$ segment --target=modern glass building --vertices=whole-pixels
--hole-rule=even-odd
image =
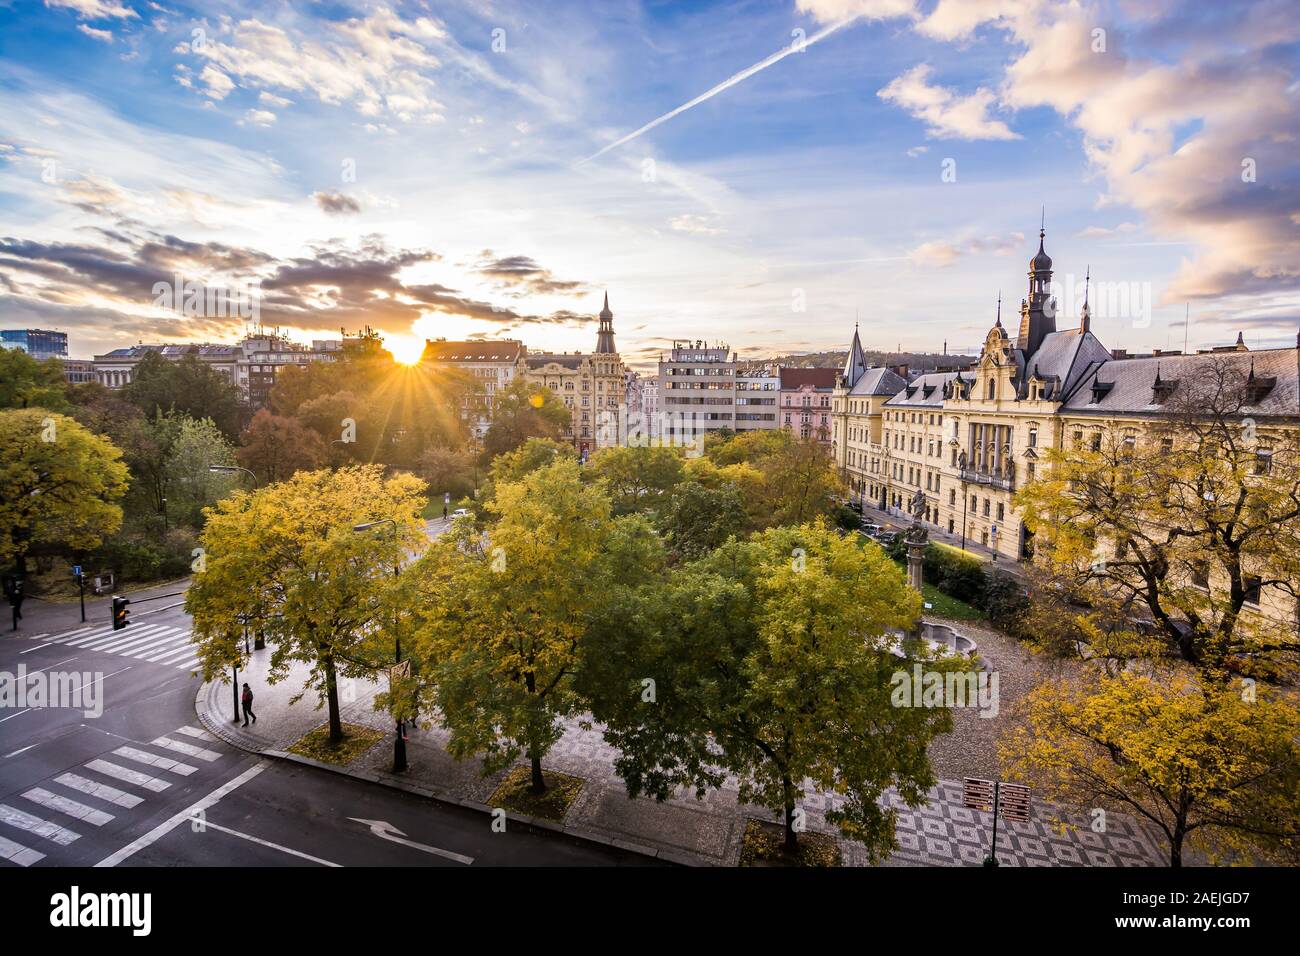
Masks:
[[[41,360],[51,358],[66,358],[68,354],[67,334],[62,332],[34,329],[0,330],[0,342],[4,347],[21,349],[36,359]]]

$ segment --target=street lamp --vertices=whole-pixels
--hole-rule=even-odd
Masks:
[[[395,773],[407,770],[407,759],[404,722],[399,719],[396,724],[396,735],[394,745],[394,754],[393,769]],[[397,535],[397,522],[391,518],[385,518],[374,521],[362,523],[354,526],[353,531],[357,533],[366,533],[386,524],[391,526],[395,539]],[[395,629],[394,635],[395,643],[395,664],[401,664],[401,657],[400,636]],[[400,570],[400,563],[395,561],[393,572],[394,578],[398,577]]]
[[[251,470],[239,466],[223,465],[211,465],[208,470],[212,473],[229,474],[240,472],[247,474],[251,479],[255,488],[258,483],[257,477]]]

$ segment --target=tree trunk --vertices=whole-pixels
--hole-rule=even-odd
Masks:
[[[794,827],[795,802],[793,798],[793,789],[792,784],[788,777],[783,776],[782,780],[785,803],[785,838],[783,848],[784,852],[791,855],[796,854],[799,848],[797,832]]]
[[[329,718],[329,742],[336,745],[342,742],[344,736],[342,728],[337,686],[334,664],[332,657],[328,657],[323,660],[326,673],[328,714]]]
[[[535,794],[540,794],[544,792],[546,788],[545,781],[542,772],[541,760],[530,750],[529,754],[531,766],[531,792]]]
[[[1182,864],[1182,859],[1181,857],[1184,834],[1181,830],[1176,830],[1171,839],[1170,850],[1170,864],[1171,868],[1181,868]]]

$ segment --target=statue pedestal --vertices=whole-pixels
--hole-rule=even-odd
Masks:
[[[908,581],[909,585],[918,591],[922,592],[924,554],[927,542],[923,541],[908,540],[907,545],[907,561]]]

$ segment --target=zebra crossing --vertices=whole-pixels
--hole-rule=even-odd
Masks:
[[[111,624],[96,627],[84,628],[58,635],[37,637],[44,645],[55,644],[116,655],[189,671],[197,668],[199,664],[197,649],[191,642],[191,630],[187,627],[164,624],[131,625],[121,630],[113,630]]]
[[[211,765],[225,755],[202,745],[218,743],[215,737],[199,727],[185,725],[147,744],[120,746],[109,753],[86,761],[76,772],[66,771],[46,783],[0,799],[0,860],[25,867],[43,860],[54,847],[68,847],[92,829],[107,825],[125,811],[134,810],[156,795],[197,772],[201,768],[145,748],[153,748],[178,753]]]

